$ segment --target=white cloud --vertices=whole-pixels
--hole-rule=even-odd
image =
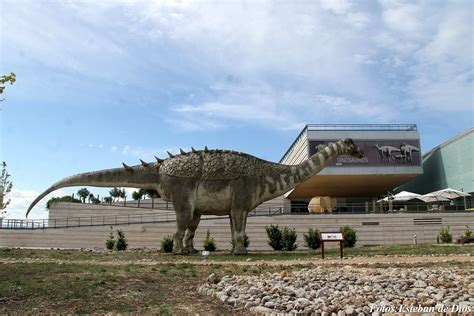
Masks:
[[[320,105],[320,108],[324,108],[340,117],[354,116],[365,117],[367,121],[374,122],[389,122],[397,118],[398,118],[397,113],[390,107],[383,104],[371,104],[367,102],[351,102],[343,97],[331,95],[324,95],[320,94],[316,96],[316,103]]]
[[[33,201],[40,193],[30,190],[25,190],[13,188],[11,192],[7,196],[11,201],[6,210],[7,211],[6,218],[9,219],[25,219],[26,212],[28,208]],[[28,219],[48,219],[48,213],[45,209],[46,203],[50,198],[55,197],[59,197],[67,195],[63,190],[56,190],[42,199],[42,201],[35,206],[30,213]]]
[[[379,44],[392,51],[393,55],[386,60],[395,67],[403,67],[404,74],[408,79],[403,92],[407,94],[412,104],[416,104],[421,111],[439,111],[443,112],[472,111],[473,95],[473,70],[472,66],[473,44],[472,21],[473,10],[465,7],[462,2],[449,2],[441,3],[420,2],[408,3],[400,1],[384,1],[382,15],[387,28],[380,33],[377,39]]]
[[[130,146],[128,145],[124,145],[121,152],[122,155],[126,155],[129,154],[130,150]]]
[[[14,32],[6,32],[7,40],[24,51],[34,51],[32,58],[53,67],[62,67],[79,74],[92,74],[110,81],[121,80],[116,65],[126,65],[127,82],[141,82],[128,77],[136,69],[159,68],[166,80],[174,75],[196,76],[195,82],[187,83],[169,81],[171,87],[183,86],[184,94],[193,95],[192,100],[174,100],[160,118],[184,131],[213,130],[244,124],[254,124],[283,129],[301,128],[302,122],[340,121],[350,118],[356,120],[406,117],[406,104],[413,105],[422,111],[469,111],[472,106],[472,8],[469,2],[444,2],[387,0],[376,3],[336,0],[299,3],[289,2],[230,2],[152,1],[107,1],[96,4],[69,2],[59,6],[57,11],[75,20],[65,29],[47,6],[35,5],[34,11],[18,5],[7,17],[5,25],[15,25]],[[112,30],[128,32],[157,51],[157,59],[145,54],[139,58],[114,36],[108,36]],[[151,149],[116,145],[109,150],[136,157],[149,155]],[[337,98],[345,99],[349,103],[342,107]],[[118,13],[120,18],[110,19],[110,13]],[[320,96],[332,96],[332,100]],[[172,54],[176,59],[167,59]],[[159,51],[166,46],[166,52]]]
[[[348,12],[348,11],[352,6],[351,2],[348,0],[324,0],[320,1],[320,4],[323,9],[331,11],[336,14],[344,14]]]

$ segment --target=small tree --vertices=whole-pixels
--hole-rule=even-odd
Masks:
[[[444,243],[451,243],[452,241],[452,235],[450,232],[450,227],[448,226],[446,227],[442,227],[439,234],[441,242]]]
[[[119,197],[125,200],[127,196],[126,193],[125,189],[123,187],[120,191]]]
[[[10,85],[14,85],[13,84],[16,80],[16,74],[12,72],[11,71],[10,75],[6,75],[0,76],[0,95],[2,95],[5,89],[5,83],[10,83]],[[0,98],[0,101],[4,101],[4,99]]]
[[[216,245],[214,239],[215,238],[210,237],[210,232],[211,231],[207,230],[206,237],[203,242],[203,248],[207,251],[208,251],[212,252],[216,250]]]
[[[173,249],[173,239],[172,237],[168,235],[169,236],[165,236],[161,242],[161,248],[160,246],[161,251],[167,253],[171,253]]]
[[[109,191],[110,196],[113,198],[113,202],[115,202],[121,195],[121,190],[119,188],[115,187]]]
[[[284,227],[282,231],[282,240],[283,250],[289,251],[293,251],[297,248],[296,239],[297,241],[297,236],[296,232],[294,228]]]
[[[132,196],[133,200],[137,201],[142,199],[144,194],[143,191],[139,190],[140,191],[134,191],[132,194]]]
[[[114,227],[110,226],[110,230],[108,238],[106,241],[106,248],[109,250],[113,250],[116,242],[113,233],[113,228]]]
[[[275,250],[282,250],[283,248],[282,237],[282,233],[278,226],[279,225],[275,225],[271,224],[271,225],[265,227],[268,239],[268,244]]]
[[[304,238],[306,246],[311,249],[318,249],[320,246],[320,231],[317,229],[308,228],[308,232],[304,233]]]
[[[123,231],[119,230],[117,230],[117,236],[118,234],[117,240],[115,244],[115,249],[121,251],[126,250],[128,246],[128,244],[127,240]]]
[[[357,234],[356,230],[349,226],[344,226],[340,228],[340,232],[343,234],[344,240],[344,247],[354,247],[356,243],[357,239]]]
[[[10,174],[7,172],[6,167],[7,166],[5,162],[2,162],[2,171],[0,177],[0,218],[3,218],[6,214],[5,208],[9,205],[10,201],[10,200],[5,201],[5,198],[8,193],[11,192],[12,186],[13,186],[11,181],[9,180]]]
[[[466,237],[470,237],[472,236],[472,232],[469,227],[468,225],[465,226],[466,228],[464,232],[464,236]]]
[[[81,199],[82,203],[85,203],[87,198],[88,198],[90,193],[88,189],[86,188],[81,188],[77,193],[78,195]]]

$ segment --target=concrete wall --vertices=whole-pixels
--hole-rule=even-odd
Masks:
[[[413,235],[417,235],[419,243],[435,243],[441,227],[449,225],[454,238],[462,235],[466,224],[470,224],[471,230],[474,226],[474,213],[440,213],[428,214],[382,214],[340,215],[287,215],[270,217],[264,216],[248,217],[247,232],[251,241],[250,250],[272,250],[267,244],[265,226],[272,224],[277,224],[281,227],[285,226],[294,227],[298,234],[298,245],[300,249],[305,248],[303,234],[309,228],[318,228],[325,231],[333,231],[344,225],[354,226],[358,233],[358,246],[369,245],[396,244],[408,244],[413,242]],[[37,230],[0,230],[0,247],[29,247],[90,248],[96,247],[103,248],[110,229],[107,225],[91,227],[69,228]],[[121,229],[125,232],[131,248],[147,247],[152,248],[159,248],[161,239],[166,235],[172,235],[175,228],[175,222],[163,223],[120,225],[114,225],[114,230]],[[196,248],[202,248],[202,242],[208,228],[216,241],[218,248],[222,250],[230,249],[230,230],[228,217],[224,215],[223,219],[202,220],[195,238]]]

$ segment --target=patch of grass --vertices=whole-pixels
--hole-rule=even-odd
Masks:
[[[202,255],[198,254],[186,256],[174,256],[156,251],[148,251],[139,250],[119,252],[91,252],[76,250],[55,250],[33,249],[0,249],[0,258],[23,259],[29,258],[48,259],[55,259],[67,261],[95,260],[98,261],[137,261],[142,259],[173,263],[184,259],[188,261],[204,261]],[[378,255],[427,255],[474,254],[474,247],[470,246],[451,245],[441,245],[419,244],[417,245],[390,245],[366,247],[345,248],[344,251],[345,256],[365,256],[370,257]],[[321,254],[319,249],[315,251],[303,249],[289,252],[285,251],[250,251],[247,256],[233,256],[227,251],[219,251],[211,253],[208,260],[223,261],[245,261],[249,259],[252,261],[260,261],[308,259],[320,258]],[[329,257],[334,256],[338,256],[339,250],[337,247],[330,249],[326,249],[326,253]],[[187,269],[186,264],[180,268]]]
[[[172,306],[165,304],[159,307],[158,314],[164,316],[170,316],[175,315],[177,314],[175,310]]]

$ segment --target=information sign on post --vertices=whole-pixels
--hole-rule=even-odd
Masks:
[[[324,259],[324,246],[325,242],[339,242],[340,246],[340,254],[341,260],[343,257],[343,252],[344,238],[342,233],[338,232],[320,232],[321,250],[322,255],[322,259]]]

